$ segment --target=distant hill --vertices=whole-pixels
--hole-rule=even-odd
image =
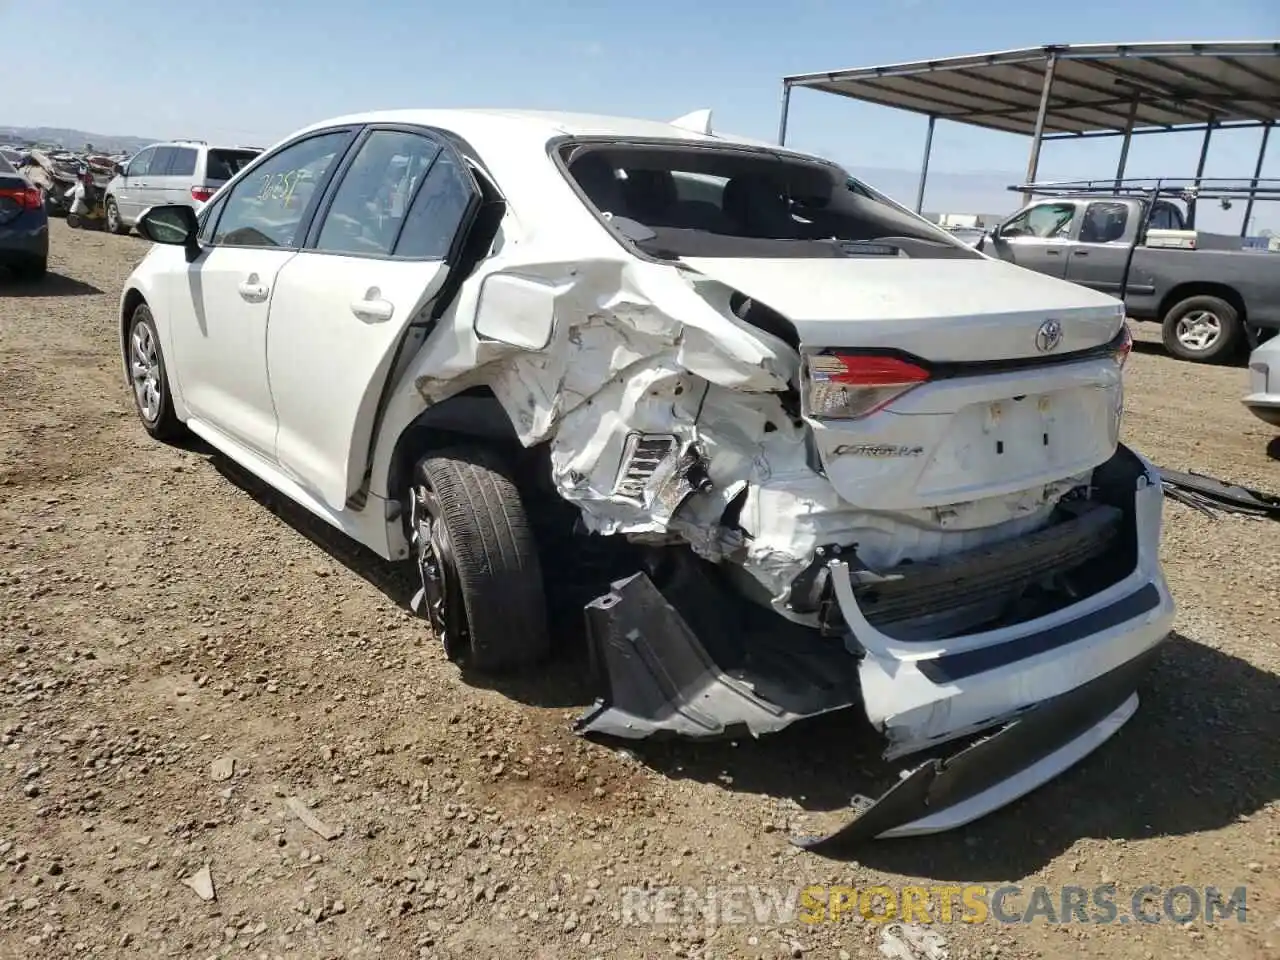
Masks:
[[[106,153],[132,153],[162,138],[98,134],[75,129],[47,127],[13,127],[0,125],[0,143],[28,142],[55,145],[68,150],[80,150],[92,143],[94,150]]]

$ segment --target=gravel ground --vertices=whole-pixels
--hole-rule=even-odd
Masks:
[[[463,680],[406,605],[414,585],[407,574],[328,532],[197,444],[183,450],[152,443],[136,422],[114,351],[120,284],[146,249],[141,239],[72,231],[54,223],[52,273],[42,285],[23,289],[0,277],[0,783],[0,957],[898,957],[910,960],[968,957],[1280,957],[1280,526],[1259,520],[1207,517],[1170,502],[1162,552],[1180,609],[1176,635],[1142,689],[1143,709],[1118,736],[1077,768],[1001,813],[948,836],[882,843],[848,863],[796,852],[786,835],[836,823],[878,770],[875,743],[849,713],[757,742],[653,745],[631,754],[576,739],[569,721],[588,700],[580,656],[569,652],[540,679],[485,688]],[[1116,885],[1121,915],[1139,886],[1248,887],[1246,921],[888,925],[852,917],[816,925],[770,912],[768,896],[802,885],[914,884]],[[1143,329],[1129,369],[1126,439],[1160,464],[1280,488],[1280,440],[1239,406],[1244,371],[1174,363]],[[641,884],[721,890],[719,922],[624,923],[623,889]],[[730,891],[746,891],[736,911],[723,907]]]

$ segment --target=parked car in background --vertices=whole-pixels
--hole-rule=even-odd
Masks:
[[[256,148],[212,146],[202,141],[179,140],[154,144],[143,149],[129,159],[122,173],[108,184],[106,202],[107,229],[123,234],[133,227],[144,210],[157,204],[185,204],[197,209],[221,187],[261,152]]]
[[[1274,335],[1252,352],[1248,364],[1249,387],[1250,392],[1242,401],[1248,410],[1265,423],[1280,428],[1280,335]]]
[[[300,131],[262,155],[197,214],[186,204],[151,207],[138,230],[155,244],[128,279],[120,299],[120,357],[142,427],[159,440],[193,432],[291,499],[388,559],[413,560],[422,583],[417,602],[451,657],[477,671],[526,671],[550,652],[546,592],[574,565],[595,579],[587,629],[605,697],[579,721],[581,732],[616,737],[765,733],[838,708],[862,709],[894,759],[992,731],[955,770],[930,759],[850,826],[866,837],[939,831],[965,823],[1028,792],[1099,746],[1136,711],[1136,681],[1171,628],[1175,609],[1158,560],[1162,499],[1159,471],[1118,441],[1129,334],[1116,299],[984,256],[820,157],[667,123],[607,117],[480,110],[395,111],[337,118]],[[593,551],[616,551],[627,564],[615,578]]]
[[[1219,363],[1238,355],[1247,342],[1246,324],[1263,330],[1280,329],[1280,257],[1268,252],[1244,248],[1241,238],[1190,229],[1187,211],[1178,203],[1166,198],[1117,195],[1100,190],[1047,196],[1030,203],[995,228],[979,246],[984,252],[1027,268],[1120,297],[1124,285],[1124,300],[1129,317],[1160,322],[1165,349],[1183,360]],[[1046,194],[1056,185],[1045,184]]]
[[[29,280],[39,279],[46,273],[48,257],[48,219],[41,190],[27,178],[19,173],[5,157],[0,156],[0,268],[7,268],[20,279]]]

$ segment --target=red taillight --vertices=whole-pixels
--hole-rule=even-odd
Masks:
[[[1125,322],[1122,326],[1122,337],[1121,342],[1114,353],[1118,364],[1123,368],[1132,350],[1133,342],[1131,331]]]
[[[6,198],[11,200],[19,207],[25,209],[40,209],[43,205],[43,197],[40,190],[34,187],[15,189],[0,189],[0,198]]]
[[[189,190],[193,199],[199,202],[205,202],[211,198],[217,189],[206,187],[194,186]]]
[[[866,416],[882,408],[908,391],[930,379],[929,371],[910,361],[891,356],[832,351],[808,356],[809,387],[808,392],[808,411],[816,417],[853,419]]]

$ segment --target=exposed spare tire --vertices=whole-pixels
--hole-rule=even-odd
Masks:
[[[532,528],[510,469],[494,451],[481,445],[465,444],[434,451],[417,463],[410,492],[410,534],[422,582],[422,606],[451,659],[466,667],[489,673],[510,672],[544,659],[550,646],[543,578]]]

